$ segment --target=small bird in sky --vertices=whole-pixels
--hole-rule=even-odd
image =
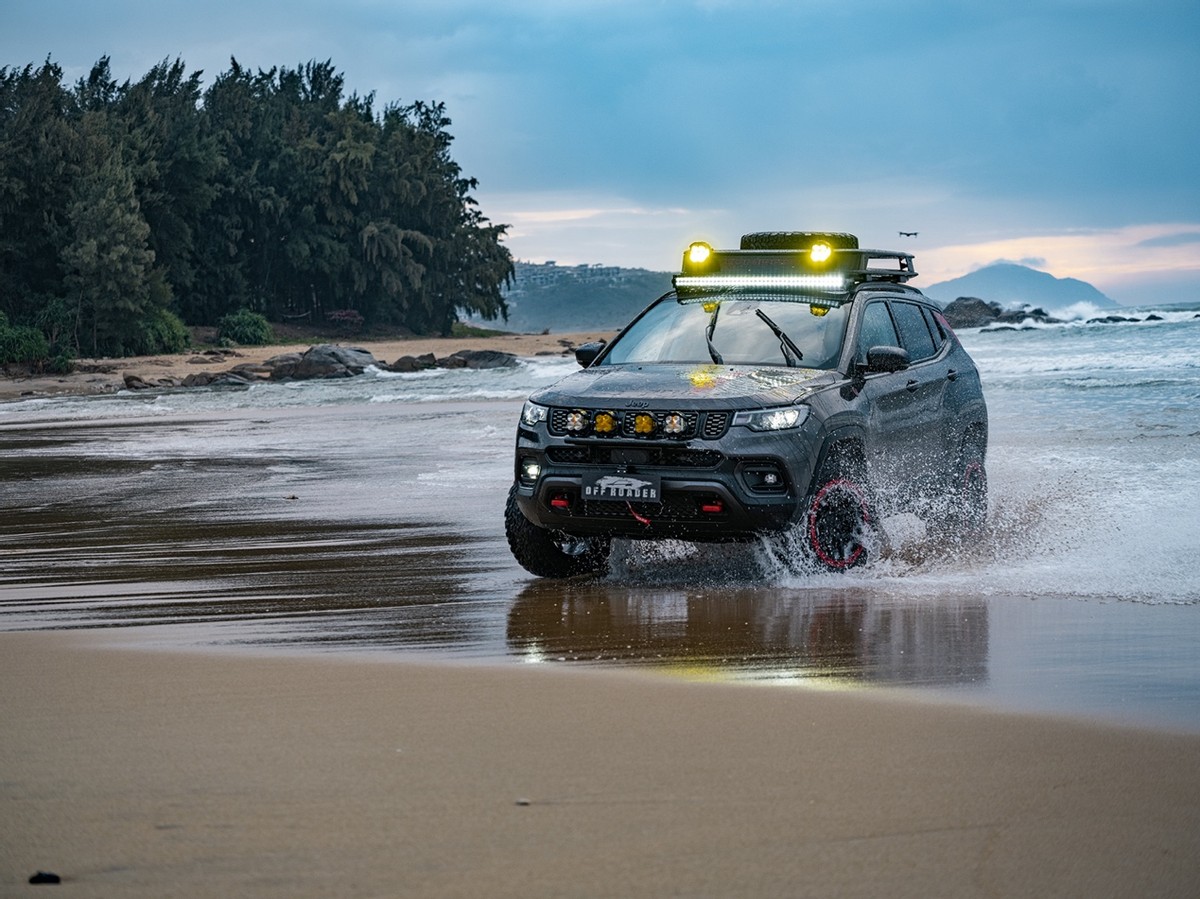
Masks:
[[[916,237],[919,232],[915,231],[898,231],[899,236],[904,237]]]

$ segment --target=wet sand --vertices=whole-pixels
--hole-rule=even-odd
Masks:
[[[542,667],[428,666],[351,658],[266,658],[122,649],[109,633],[0,633],[0,835],[0,894],[37,894],[25,881],[39,869],[60,875],[72,896],[777,896],[1186,896],[1200,891],[1200,738],[860,695],[675,682],[632,673]]]
[[[107,359],[81,359],[77,361],[78,370],[64,375],[0,375],[0,402],[35,396],[103,394],[125,389],[125,375],[134,375],[148,382],[161,378],[182,379],[188,375],[207,371],[216,374],[243,364],[260,364],[266,359],[287,353],[302,353],[316,343],[329,343],[364,348],[381,362],[392,363],[401,357],[431,354],[440,359],[462,350],[495,350],[526,357],[569,353],[572,347],[591,341],[611,338],[614,332],[581,332],[566,334],[515,334],[489,337],[425,338],[356,341],[351,339],[317,341],[303,344],[277,344],[261,347],[238,347],[221,357],[206,357],[202,349],[189,353]]]

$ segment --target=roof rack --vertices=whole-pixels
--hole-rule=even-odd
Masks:
[[[770,232],[743,236],[742,244],[767,248],[718,250],[703,242],[692,243],[685,252],[680,274],[673,277],[673,285],[681,298],[718,293],[795,293],[807,296],[817,295],[831,301],[845,297],[855,285],[867,282],[904,283],[917,275],[912,255],[906,252],[858,248],[854,235],[817,232]]]

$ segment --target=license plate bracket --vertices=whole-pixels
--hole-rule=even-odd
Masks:
[[[661,476],[654,474],[619,472],[597,472],[584,477],[582,487],[584,500],[615,500],[619,501],[661,503]]]

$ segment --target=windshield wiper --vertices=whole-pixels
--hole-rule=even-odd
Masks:
[[[755,313],[772,331],[780,341],[780,349],[789,367],[797,367],[804,357],[802,352],[779,326],[760,309],[756,309]]]
[[[724,364],[723,358],[717,349],[712,339],[714,334],[720,309],[720,304],[718,303],[712,314],[705,333],[708,351],[713,362],[718,365]]]

